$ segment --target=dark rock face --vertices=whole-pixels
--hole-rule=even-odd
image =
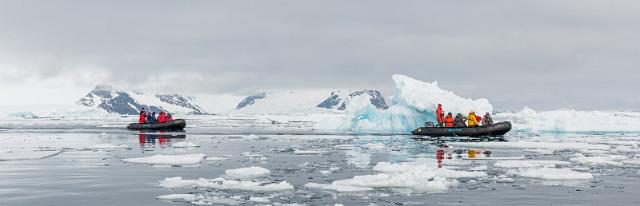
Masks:
[[[139,114],[140,109],[143,108],[147,111],[159,113],[164,110],[162,106],[156,105],[146,105],[135,99],[127,92],[115,90],[113,86],[107,85],[97,85],[93,90],[84,97],[77,101],[77,104],[90,107],[96,107],[111,113],[115,113],[125,115],[134,115]],[[191,98],[186,98],[179,95],[155,95],[159,100],[166,103],[183,107],[192,111],[188,114],[207,114],[199,106],[191,102]]]
[[[351,93],[348,97],[344,98],[340,97],[337,93],[333,92],[330,94],[332,95],[316,106],[320,108],[331,109],[346,110],[346,101],[351,98],[362,95],[368,95],[372,105],[379,109],[387,109],[390,107],[386,103],[385,99],[379,91],[375,90],[361,90],[363,91],[358,91]]]
[[[262,93],[250,96],[249,96],[244,99],[237,105],[236,110],[239,110],[247,106],[255,104],[256,100],[263,99],[266,97],[266,93]]]

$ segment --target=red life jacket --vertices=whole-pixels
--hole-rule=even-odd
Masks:
[[[160,113],[158,117],[158,122],[159,122],[161,123],[166,122],[165,115],[164,113]]]
[[[438,123],[442,123],[444,121],[443,117],[444,119],[444,111],[443,113],[442,107],[438,107],[436,111],[437,119]]]

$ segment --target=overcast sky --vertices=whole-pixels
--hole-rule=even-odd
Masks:
[[[131,89],[178,92],[193,95],[237,94],[242,95],[267,90],[357,88],[379,89],[391,96],[391,74],[405,74],[424,81],[438,81],[440,86],[467,97],[487,97],[500,110],[520,109],[526,105],[539,110],[567,108],[615,110],[640,110],[640,68],[640,1],[509,1],[312,1],[157,1],[0,1],[0,105],[56,103],[72,102],[84,95],[97,83],[104,82]]]

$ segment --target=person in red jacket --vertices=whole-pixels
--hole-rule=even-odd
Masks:
[[[439,127],[443,127],[444,119],[444,112],[442,108],[442,105],[440,104],[438,104],[436,112],[437,120]]]
[[[160,112],[160,114],[158,116],[158,121],[159,123],[163,123],[166,122],[165,113],[166,112]]]
[[[166,119],[166,121],[173,121],[173,118],[171,114],[167,114]]]
[[[478,114],[476,117],[477,122],[480,123],[482,119]]]
[[[146,111],[145,113],[144,108],[142,108],[139,115],[139,122],[140,124],[144,124],[146,120]]]

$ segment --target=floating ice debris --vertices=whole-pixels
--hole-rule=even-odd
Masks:
[[[185,141],[180,141],[182,142],[177,142],[172,144],[171,146],[175,148],[183,148],[196,147],[200,147],[200,146],[194,143]]]
[[[254,134],[250,134],[248,135],[242,136],[243,138],[248,139],[260,139],[260,136]]]
[[[590,156],[586,156],[580,153],[575,153],[573,158],[570,158],[571,161],[580,163],[584,165],[597,166],[595,165],[606,166],[621,166],[624,164],[622,163],[617,161],[629,159],[626,156],[622,155],[606,155]]]
[[[63,152],[61,150],[43,151],[38,150],[34,151],[20,151],[6,150],[1,152],[0,153],[0,161],[26,160],[29,160],[42,159],[54,156],[59,154]]]
[[[162,155],[162,154],[150,156],[149,157],[131,158],[123,159],[123,161],[133,163],[147,164],[158,165],[191,165],[198,164],[205,159],[206,155],[201,153],[197,154],[193,154],[171,155]]]
[[[568,165],[572,164],[570,162],[554,160],[509,160],[505,161],[499,161],[493,164],[497,167],[508,168],[523,168],[542,167],[555,167],[558,165]]]
[[[267,169],[260,167],[255,166],[251,166],[251,167],[240,168],[236,169],[231,169],[225,170],[225,176],[232,179],[247,179],[265,176],[270,174],[271,172]]]
[[[258,154],[253,154],[249,152],[243,152],[242,155],[249,158],[259,158],[264,157],[264,155]]]
[[[316,150],[295,150],[293,153],[293,154],[298,155],[314,155],[323,154],[327,152],[328,151]]]
[[[471,171],[486,171],[488,169],[486,165],[482,165],[484,166],[479,166],[468,169]]]
[[[584,180],[593,179],[592,173],[584,172],[580,172],[574,171],[568,168],[523,168],[521,169],[516,169],[507,171],[507,174],[515,175],[525,177],[542,179],[549,180]]]
[[[331,190],[339,192],[357,192],[370,191],[374,189],[370,187],[345,186],[343,185],[328,184],[308,183],[304,185],[309,188],[316,189],[327,190]]]
[[[214,189],[233,190],[257,191],[270,192],[291,190],[295,188],[292,185],[284,181],[277,183],[272,183],[260,181],[243,181],[227,180],[223,178],[210,179],[206,179],[202,178],[195,180],[185,180],[180,177],[174,177],[170,178],[166,178],[158,183],[161,187],[173,189],[178,188],[187,188],[191,187],[208,188]]]
[[[455,178],[469,177],[470,178],[488,176],[483,172],[475,172],[459,171],[442,168],[437,168],[433,163],[409,162],[398,163],[380,162],[373,169],[374,171],[383,172],[380,174],[356,176],[350,179],[337,180],[329,184],[319,184],[315,183],[306,185],[307,187],[339,191],[358,190],[368,190],[365,188],[391,188],[389,189],[402,188],[407,189],[413,192],[420,193],[441,192],[458,183]]]
[[[195,201],[196,199],[196,195],[192,194],[171,194],[169,195],[165,195],[157,196],[156,199],[163,200],[178,202],[188,202]]]
[[[249,200],[248,201],[252,202],[263,203],[267,203],[272,202],[269,199],[269,197],[259,197],[251,196]]]
[[[540,142],[518,141],[514,142],[452,142],[447,144],[450,146],[475,147],[486,148],[504,148],[527,149],[546,149],[557,150],[572,149],[576,150],[581,149],[607,150],[611,147],[609,145],[593,144],[578,142]]]
[[[628,159],[630,160],[625,160],[621,161],[622,163],[627,164],[636,165],[640,165],[640,159]]]
[[[515,181],[514,179],[505,177],[501,177],[497,179],[496,178],[496,183],[514,183]]]

